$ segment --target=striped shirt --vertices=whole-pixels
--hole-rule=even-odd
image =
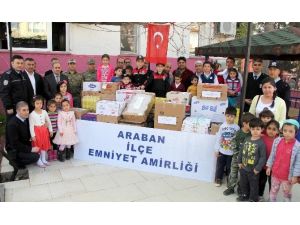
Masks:
[[[52,125],[53,133],[56,133],[57,131],[57,126],[58,112],[48,112],[49,117]]]

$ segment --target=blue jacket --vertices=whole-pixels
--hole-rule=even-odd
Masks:
[[[293,177],[299,177],[300,175],[300,144],[296,139],[296,141],[293,147],[291,157],[289,172],[289,179],[291,179]],[[277,149],[278,145],[283,138],[281,137],[279,137],[275,139],[273,144],[271,153],[267,161],[267,167],[273,168],[272,167],[275,160]]]

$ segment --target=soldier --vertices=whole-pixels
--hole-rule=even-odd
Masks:
[[[81,107],[81,100],[80,93],[82,89],[82,85],[83,79],[82,74],[78,73],[76,70],[76,60],[74,59],[70,59],[68,62],[68,71],[64,74],[68,77],[70,90],[68,91],[72,94],[74,102],[74,107]]]
[[[88,65],[88,69],[83,75],[83,81],[86,82],[93,82],[97,81],[97,77],[96,76],[97,72],[95,62],[95,60],[91,58],[92,59],[89,59],[87,63]]]
[[[24,101],[28,103],[29,103],[29,98],[28,96],[29,92],[28,87],[28,83],[24,76],[23,71],[24,60],[22,56],[18,55],[14,55],[12,58],[11,63],[12,69],[11,69],[7,71],[1,76],[0,85],[0,94],[5,110],[7,117],[7,121],[12,117],[13,117],[16,112],[16,104],[20,101]]]

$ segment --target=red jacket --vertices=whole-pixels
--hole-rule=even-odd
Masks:
[[[108,70],[107,81],[105,82],[111,82],[111,80],[114,75],[114,70],[112,66],[110,65],[108,66]],[[102,65],[101,63],[98,67],[97,72],[97,80],[98,82],[102,82],[102,75],[101,71],[102,73],[101,67],[102,69]]]
[[[184,86],[182,82],[176,89],[175,82],[173,82],[171,86],[170,91],[174,91],[185,92],[186,90],[185,86]]]

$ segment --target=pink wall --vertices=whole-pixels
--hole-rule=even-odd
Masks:
[[[13,54],[17,54],[21,55],[25,58],[29,57],[34,59],[37,63],[37,72],[43,75],[45,71],[51,69],[51,64],[50,62],[51,58],[56,57],[60,60],[63,71],[66,71],[67,65],[68,60],[72,58],[76,59],[77,63],[77,72],[84,72],[87,67],[87,60],[90,58],[94,58],[99,65],[101,59],[99,55],[75,55],[67,53],[53,52],[35,52],[17,51],[13,51]],[[9,68],[9,51],[5,50],[0,50],[0,72],[1,74]],[[196,60],[204,61],[204,57],[195,57],[187,59],[187,66],[190,70],[194,71],[194,64]],[[169,61],[172,65],[172,70],[177,69],[177,58],[168,58]],[[126,55],[121,57],[131,58],[132,65],[135,66],[135,61],[136,55]],[[111,56],[111,64],[115,67],[118,56]],[[155,66],[154,64],[151,64],[151,69],[154,70]]]

